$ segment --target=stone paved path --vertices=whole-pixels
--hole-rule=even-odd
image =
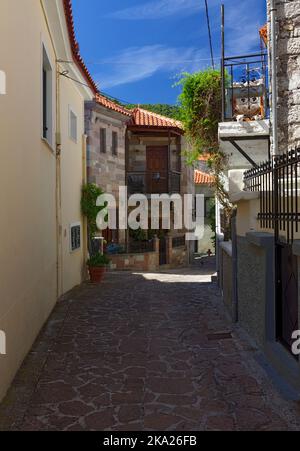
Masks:
[[[58,305],[19,373],[10,392],[0,408],[0,429],[25,430],[148,430],[192,431],[207,430],[291,430],[299,428],[298,419],[300,412],[296,403],[283,401],[254,359],[254,349],[233,330],[233,339],[229,334],[233,327],[225,317],[220,297],[215,286],[207,282],[210,278],[199,274],[199,270],[193,269],[153,275],[148,274],[110,273],[103,284],[98,287],[87,284],[75,291]]]

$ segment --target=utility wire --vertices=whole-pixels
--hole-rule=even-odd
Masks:
[[[206,0],[205,0],[206,12],[207,23],[209,39],[210,48],[211,56],[212,68],[215,69],[215,65],[213,52],[212,39],[211,32],[210,21],[208,5],[208,1]]]
[[[137,103],[135,102],[130,102],[111,96],[111,95],[104,92],[99,89],[99,95],[100,94],[109,99],[112,100],[116,101],[121,104],[135,105]],[[60,75],[77,83],[83,86],[90,88],[91,87],[87,84],[79,81],[72,77],[68,75],[67,71],[63,71],[65,72],[59,72]],[[99,88],[99,83],[96,83],[97,87]]]

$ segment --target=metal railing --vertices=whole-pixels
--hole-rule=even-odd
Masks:
[[[172,247],[175,248],[184,247],[186,243],[186,241],[185,236],[180,236],[182,237],[174,237],[172,240]]]
[[[154,240],[152,239],[153,240],[143,241],[130,241],[128,244],[128,252],[131,253],[141,253],[154,252]]]
[[[300,186],[300,148],[275,157],[272,160],[264,162],[257,167],[246,172],[244,176],[245,189],[254,192],[259,192],[260,204],[260,211],[258,217],[260,223],[260,227],[264,229],[274,229],[276,239],[282,234],[286,239],[288,243],[294,242],[295,233],[299,233],[300,213],[300,205],[299,200],[300,194],[299,190]]]
[[[222,66],[223,113],[223,121],[266,119],[269,115],[268,73],[268,60],[267,53],[263,52],[254,54],[223,58]]]
[[[176,193],[180,193],[181,187],[181,173],[174,171],[162,171],[158,172],[146,171],[142,172],[139,171],[135,172],[127,172],[127,177],[128,195],[137,194],[153,194]]]

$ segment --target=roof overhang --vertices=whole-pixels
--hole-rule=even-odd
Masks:
[[[180,136],[184,135],[184,131],[180,129],[176,128],[170,128],[155,126],[144,126],[132,125],[128,125],[128,130],[135,133],[146,133],[144,132],[151,133],[159,133],[164,132],[167,136],[169,133]]]
[[[41,0],[42,5],[47,19],[58,63],[59,63],[62,70],[66,72],[68,76],[76,80],[78,88],[85,100],[90,100],[94,98],[95,93],[95,89],[87,74],[85,74],[82,64],[79,63],[78,59],[74,57],[70,33],[67,20],[67,14],[71,14],[71,9],[68,13],[64,0]],[[69,17],[69,21],[73,21],[73,17]]]
[[[98,102],[94,99],[93,101],[89,101],[85,103],[86,108],[87,108],[96,112],[103,115],[104,116],[117,120],[117,121],[127,123],[130,118],[126,115],[120,112],[111,109],[106,107]]]

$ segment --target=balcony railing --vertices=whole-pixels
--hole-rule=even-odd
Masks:
[[[173,171],[167,171],[155,172],[148,171],[144,172],[127,172],[127,181],[128,191],[129,195],[136,194],[153,194],[176,193],[180,193],[181,187],[181,173]]]
[[[269,114],[268,74],[268,61],[266,53],[258,53],[256,54],[225,58],[222,65],[223,117],[223,121],[248,121],[268,118]]]
[[[172,240],[172,247],[175,248],[184,247],[186,243],[186,237],[184,236],[180,236],[182,237],[174,237]]]

